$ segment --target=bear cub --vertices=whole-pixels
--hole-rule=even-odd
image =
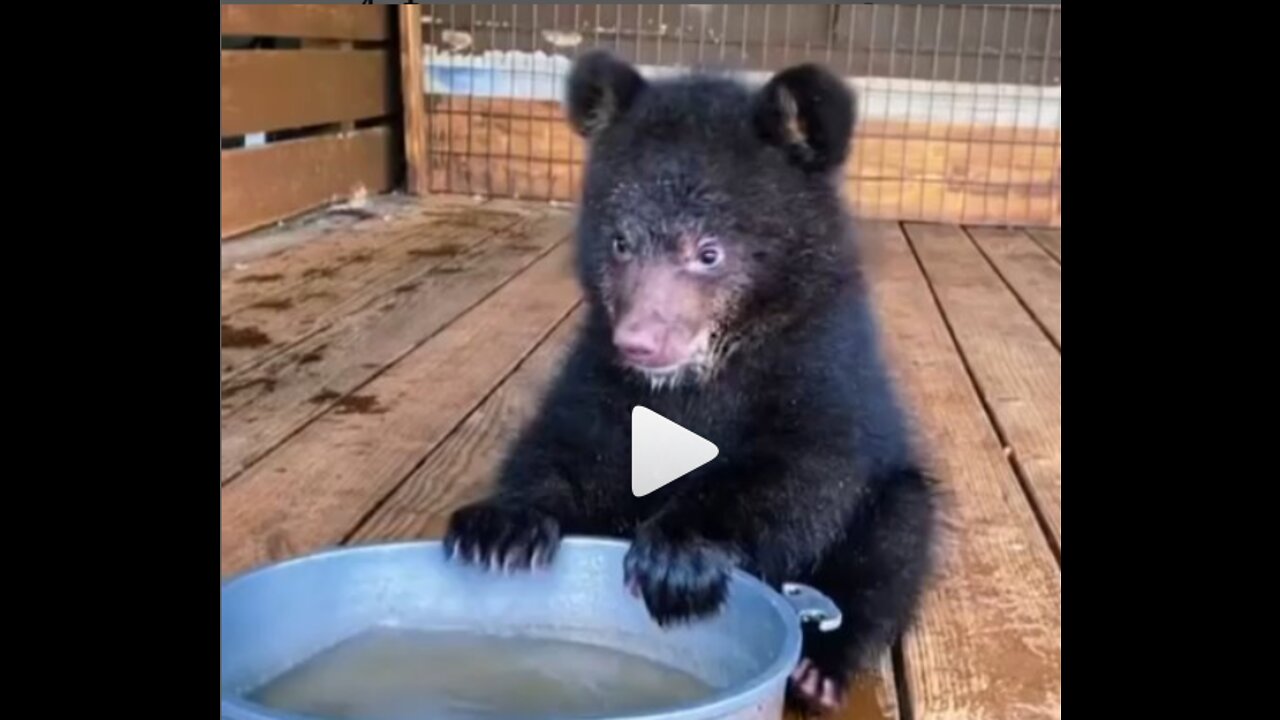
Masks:
[[[839,708],[854,674],[875,662],[911,621],[931,565],[937,494],[910,440],[910,428],[880,355],[874,313],[859,270],[853,223],[841,197],[841,171],[850,150],[856,103],[845,81],[814,65],[792,66],[756,89],[714,73],[647,81],[634,67],[604,52],[591,52],[575,63],[566,87],[569,122],[589,143],[576,234],[578,272],[588,307],[586,322],[541,407],[509,452],[492,496],[454,512],[444,542],[450,558],[507,569],[531,569],[551,562],[563,535],[614,536],[633,541],[624,565],[627,583],[659,624],[690,622],[714,613],[726,599],[729,574],[739,568],[776,587],[794,581],[817,587],[841,607],[844,623],[829,633],[806,625],[802,659],[789,681],[788,705],[815,713]],[[715,443],[721,452],[713,461],[649,495],[636,499],[630,489],[630,416],[635,405],[645,406]]]

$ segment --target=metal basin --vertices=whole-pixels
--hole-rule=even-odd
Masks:
[[[327,551],[255,570],[228,581],[221,591],[221,713],[226,720],[296,720],[300,717],[269,709],[245,699],[245,694],[339,642],[380,626],[433,630],[521,633],[615,648],[687,672],[714,688],[710,695],[691,704],[644,715],[604,715],[600,720],[710,720],[714,718],[781,719],[786,678],[799,660],[802,619],[816,619],[827,629],[839,624],[839,611],[824,597],[805,586],[785,586],[781,594],[746,573],[734,573],[725,609],[713,618],[669,629],[658,628],[641,603],[624,588],[623,560],[629,545],[622,541],[588,538],[567,538],[550,569],[506,576],[446,561],[439,541],[361,546]]]

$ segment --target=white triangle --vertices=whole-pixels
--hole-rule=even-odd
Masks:
[[[654,412],[641,406],[634,406],[632,415],[631,458],[632,491],[637,498],[647,495],[709,462],[718,455],[718,448],[712,443]]]

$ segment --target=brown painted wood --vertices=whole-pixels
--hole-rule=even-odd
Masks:
[[[221,155],[221,206],[222,238],[228,238],[333,202],[357,196],[384,192],[394,185],[394,145],[389,128],[377,127],[347,133],[320,136],[223,151]]]
[[[386,116],[394,110],[388,80],[390,56],[386,50],[260,50],[245,51],[226,50],[221,53],[221,132],[224,137],[264,131],[312,126]]]
[[[422,52],[422,24],[421,5],[400,5],[399,10],[401,98],[402,107],[407,189],[412,195],[426,195],[429,190],[428,158],[427,154],[428,132],[425,104]]]
[[[221,31],[223,35],[263,36],[380,41],[390,40],[390,10],[384,6],[334,5],[222,5],[220,9]]]

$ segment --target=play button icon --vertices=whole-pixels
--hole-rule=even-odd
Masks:
[[[637,498],[647,495],[709,462],[718,455],[718,448],[712,443],[654,412],[641,406],[635,406],[632,415],[631,461],[632,491]]]

